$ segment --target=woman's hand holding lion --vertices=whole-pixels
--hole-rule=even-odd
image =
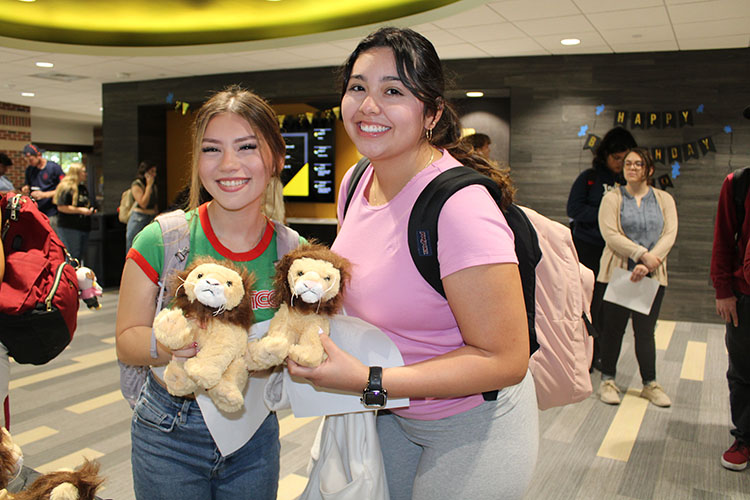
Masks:
[[[290,375],[302,377],[312,382],[315,386],[355,393],[360,393],[367,384],[370,369],[353,356],[341,349],[332,341],[328,335],[322,334],[320,339],[328,357],[321,365],[311,368],[302,366],[287,358],[287,365]]]

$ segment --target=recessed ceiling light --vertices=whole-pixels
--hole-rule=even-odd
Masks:
[[[466,92],[466,94],[467,97],[483,97],[484,95],[484,93],[480,91],[470,91]]]
[[[581,43],[580,39],[574,38],[570,38],[568,39],[562,39],[560,43],[566,46],[570,46],[577,45]]]
[[[22,91],[21,96],[26,97],[34,97],[35,95],[35,93],[33,92],[23,92]]]
[[[18,1],[29,3],[34,2],[37,0],[20,0]]]
[[[35,63],[37,67],[50,68],[54,67],[54,64],[50,62],[44,62],[40,61]]]

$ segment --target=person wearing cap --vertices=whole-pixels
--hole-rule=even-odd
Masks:
[[[61,180],[65,175],[60,165],[54,161],[48,160],[42,157],[43,150],[32,144],[28,144],[23,148],[23,153],[28,163],[25,173],[25,183],[22,189],[22,193],[27,195],[37,201],[38,207],[41,212],[48,216],[53,227],[56,226],[56,217],[58,213],[57,207],[52,200],[56,189]]]
[[[0,153],[0,195],[5,193],[9,191],[14,191],[15,189],[11,181],[5,175],[7,171],[13,164],[10,158],[4,153]]]

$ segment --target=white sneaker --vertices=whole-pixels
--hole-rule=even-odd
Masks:
[[[619,394],[619,390],[616,385],[613,379],[608,379],[602,381],[598,390],[598,394],[601,401],[607,404],[614,405],[619,405],[621,401]]]
[[[641,394],[641,397],[647,399],[656,406],[663,407],[670,407],[672,403],[670,399],[666,394],[663,389],[655,380],[643,387]]]

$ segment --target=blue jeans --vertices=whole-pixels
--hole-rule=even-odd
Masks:
[[[133,211],[132,211],[128,220],[126,228],[126,255],[131,247],[134,239],[137,234],[155,218],[155,215],[151,214],[145,214]]]
[[[195,400],[172,396],[149,374],[135,408],[131,426],[133,484],[136,498],[140,500],[225,500],[275,500],[277,493],[280,464],[280,449],[278,421],[275,413],[271,413],[249,441],[241,449],[223,458],[205,425],[199,406]]]

